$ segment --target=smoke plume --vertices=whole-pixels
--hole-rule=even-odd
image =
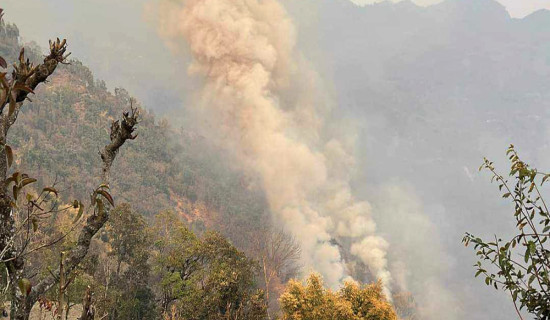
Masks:
[[[353,153],[353,136],[349,135],[338,138],[330,135],[327,102],[317,98],[320,92],[315,73],[295,51],[295,29],[284,8],[276,0],[200,0],[170,1],[161,1],[158,9],[160,34],[175,53],[190,53],[193,59],[188,71],[203,81],[203,85],[195,100],[197,116],[208,137],[219,142],[234,154],[236,160],[259,176],[275,222],[281,224],[297,238],[302,245],[304,267],[320,272],[330,286],[336,287],[348,275],[340,250],[341,246],[367,265],[374,276],[382,280],[388,290],[391,279],[386,260],[387,241],[376,235],[376,225],[371,217],[369,204],[356,200],[352,194],[349,183],[355,164]]]

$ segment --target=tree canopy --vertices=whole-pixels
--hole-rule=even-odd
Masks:
[[[289,282],[285,291],[280,298],[282,314],[282,320],[304,320],[308,319],[325,320],[339,319],[346,320],[397,320],[397,316],[391,304],[384,295],[381,283],[379,282],[367,285],[361,285],[355,282],[351,281],[346,282],[341,289],[335,292],[324,287],[322,279],[320,275],[313,273],[307,280],[306,286],[301,282],[294,280]]]

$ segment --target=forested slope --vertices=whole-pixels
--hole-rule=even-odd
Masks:
[[[131,203],[133,208],[147,217],[166,209],[175,209],[190,222],[211,224],[214,220],[223,219],[229,224],[250,221],[261,216],[264,211],[265,203],[261,194],[247,189],[242,175],[221,160],[222,155],[209,146],[205,140],[184,128],[175,128],[148,111],[143,111],[139,134],[140,138],[122,151],[121,161],[116,163],[112,183],[117,201]],[[129,104],[130,95],[123,89],[118,88],[110,92],[103,81],[94,79],[92,72],[76,59],[69,65],[61,66],[48,84],[37,91],[23,111],[8,143],[14,148],[18,169],[36,178],[44,185],[57,182],[67,200],[86,199],[94,181],[86,181],[86,177],[97,177],[98,151],[108,137],[106,131],[110,124]],[[0,55],[13,62],[19,53],[19,33],[16,25],[2,24],[0,28]],[[36,59],[40,59],[40,50],[35,44],[24,44],[27,54]]]

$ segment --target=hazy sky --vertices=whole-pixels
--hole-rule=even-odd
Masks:
[[[174,58],[166,49],[157,34],[155,24],[146,18],[147,14],[144,9],[145,3],[154,4],[158,0],[86,0],[82,1],[66,0],[4,0],[1,6],[6,10],[5,20],[17,23],[24,41],[35,41],[42,46],[47,45],[47,40],[58,36],[67,38],[74,57],[82,61],[93,70],[97,78],[105,80],[110,88],[122,86],[127,89],[150,108],[160,111],[177,108],[185,98],[180,95],[192,85],[180,74],[187,62]],[[541,8],[550,9],[550,0],[497,0],[507,6],[513,17],[521,17]],[[420,5],[435,4],[441,0],[413,0]],[[372,3],[378,0],[351,0],[357,3]],[[146,79],[149,86],[147,90],[142,90]]]
[[[186,70],[166,49],[162,40],[157,36],[156,25],[146,19],[145,4],[157,0],[87,0],[83,1],[65,0],[6,0],[0,5],[5,11],[5,21],[16,23],[20,30],[23,42],[36,41],[41,47],[46,47],[49,39],[58,37],[67,39],[72,56],[87,65],[98,79],[105,80],[109,88],[124,87],[150,108],[158,110],[181,106],[178,94],[185,79],[174,70]]]
[[[546,9],[550,9],[550,0],[496,0],[505,6],[509,12],[511,16],[516,17],[523,17],[535,11],[543,8]],[[425,6],[435,4],[441,2],[441,0],[411,0],[416,4]],[[381,2],[381,0],[351,0],[351,1],[361,5],[369,4],[377,2]]]

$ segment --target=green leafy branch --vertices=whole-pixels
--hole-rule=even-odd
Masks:
[[[479,260],[473,265],[476,269],[476,277],[483,275],[486,285],[492,286],[496,289],[502,288],[510,293],[519,318],[523,319],[519,311],[524,308],[539,319],[547,319],[550,315],[550,280],[549,276],[550,264],[550,252],[547,248],[547,242],[550,235],[550,215],[545,201],[542,196],[540,189],[549,178],[550,174],[539,172],[521,160],[513,145],[510,145],[506,153],[511,163],[508,179],[513,179],[513,184],[497,172],[492,161],[485,159],[480,168],[490,171],[492,175],[491,182],[496,182],[503,198],[511,200],[514,206],[514,216],[518,233],[506,242],[495,236],[494,241],[488,242],[467,232],[462,241],[468,247],[471,243]]]

